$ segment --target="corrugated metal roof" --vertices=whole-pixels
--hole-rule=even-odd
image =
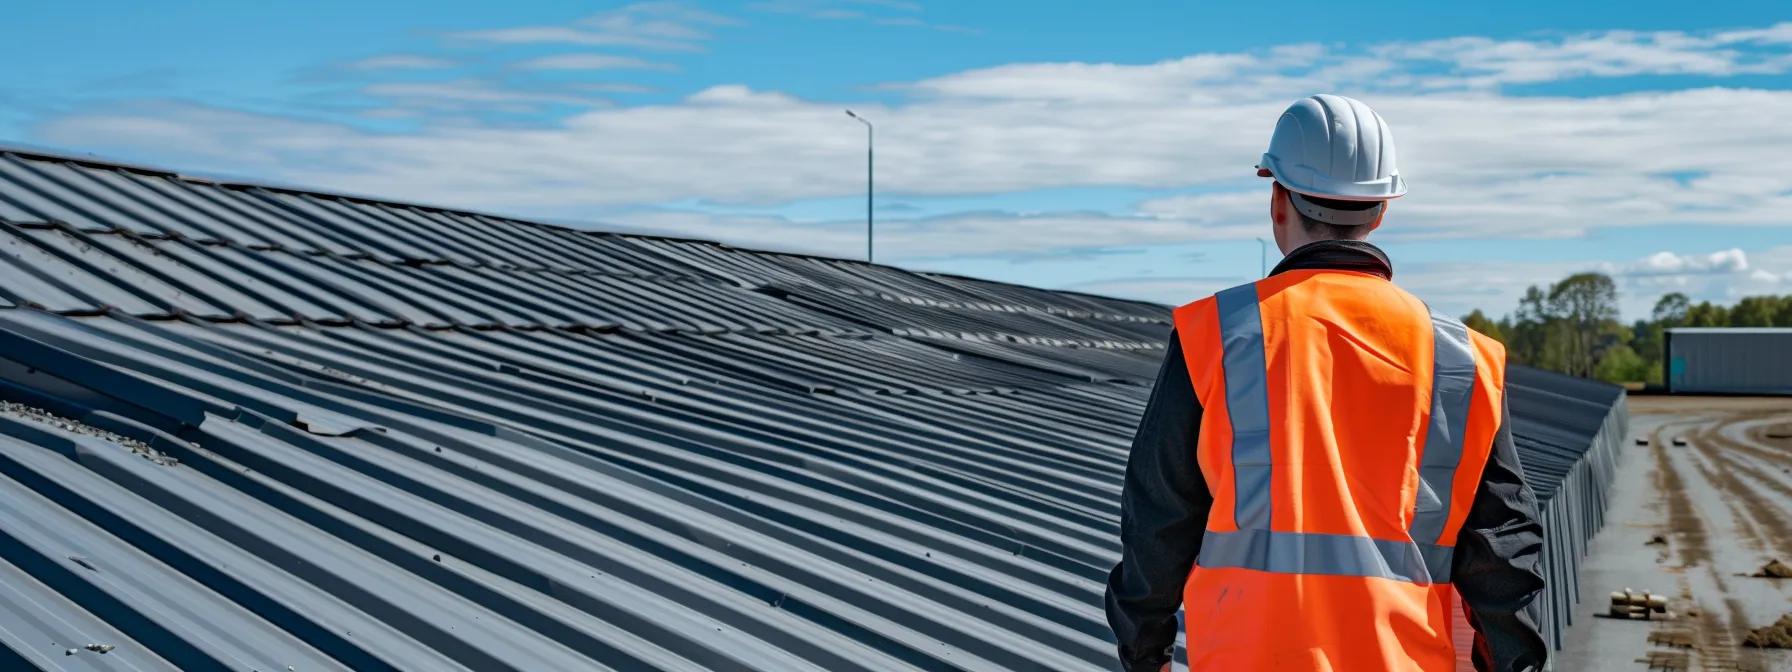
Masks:
[[[1118,498],[1127,447],[1170,327],[1165,307],[833,260],[743,251],[711,243],[594,233],[469,213],[178,178],[170,173],[0,152],[0,398],[13,402],[0,415],[0,669],[681,669],[1114,669],[1112,643],[1099,602],[1106,571],[1117,556]],[[1551,507],[1560,507],[1617,397],[1604,388],[1514,374],[1512,404],[1527,468]]]
[[[1712,394],[1774,396],[1792,395],[1792,328],[1698,328],[1700,329],[1668,329],[1664,346],[1663,378],[1668,392],[1675,394]]]
[[[1671,333],[1704,334],[1714,334],[1718,335],[1729,334],[1741,335],[1748,334],[1792,335],[1792,327],[1681,327],[1665,330]]]

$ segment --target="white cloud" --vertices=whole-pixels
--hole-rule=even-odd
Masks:
[[[507,45],[563,44],[593,46],[620,46],[669,51],[701,51],[700,42],[710,39],[711,34],[693,25],[724,26],[740,25],[739,21],[677,2],[643,2],[596,14],[580,20],[573,25],[529,26],[453,32],[446,36],[452,40]]]
[[[572,53],[540,57],[520,62],[515,67],[526,70],[592,70],[615,69],[638,69],[671,71],[679,69],[675,65],[650,61],[635,57],[590,53]]]
[[[364,59],[348,64],[346,68],[358,70],[415,69],[442,69],[454,67],[455,63],[451,60],[438,57],[410,54],[388,54]]]
[[[875,221],[875,239],[879,257],[923,264],[932,259],[984,255],[1011,256],[1207,240],[1245,235],[1260,227],[1245,225],[1214,227],[1186,221],[1110,216],[1094,213],[1055,213],[1031,215],[997,212],[971,212],[923,219],[888,219]],[[676,210],[647,210],[610,213],[603,218],[604,225],[634,232],[692,236],[745,247],[849,258],[862,258],[865,244],[864,220],[834,220],[819,222],[797,222],[774,216],[719,216]]]
[[[798,15],[813,19],[828,20],[868,20],[877,25],[915,27],[929,27],[941,31],[973,35],[982,34],[981,30],[969,27],[943,24],[934,25],[913,16],[887,16],[891,12],[919,13],[924,9],[921,5],[903,0],[768,0],[748,4],[747,9],[760,12]]]
[[[1547,288],[1549,284],[1576,272],[1596,271],[1610,274],[1617,284],[1620,305],[1626,321],[1647,317],[1657,298],[1668,292],[1684,292],[1694,301],[1709,301],[1724,304],[1746,296],[1788,293],[1785,284],[1792,271],[1792,245],[1758,252],[1752,262],[1740,249],[1698,254],[1662,252],[1628,264],[1581,262],[1463,262],[1396,265],[1396,281],[1424,299],[1458,315],[1478,307],[1493,317],[1511,313],[1525,288],[1534,285]]]
[[[651,86],[630,83],[598,82],[568,84],[564,87],[570,90],[603,93],[655,93],[660,90]]]
[[[1786,224],[1792,203],[1783,185],[1763,176],[1792,174],[1792,128],[1776,121],[1792,114],[1792,92],[1707,90],[1588,99],[1516,98],[1451,94],[1370,97],[1395,128],[1412,194],[1393,205],[1383,236],[1576,236],[1591,227],[1673,223]],[[604,206],[705,198],[721,202],[765,204],[862,192],[863,129],[842,116],[840,107],[727,85],[700,92],[681,105],[591,110],[544,129],[431,128],[417,135],[371,134],[336,125],[267,118],[269,132],[242,138],[243,144],[270,151],[296,134],[310,142],[340,142],[339,155],[357,170],[332,174],[293,160],[244,165],[241,143],[203,158],[207,168],[262,171],[276,177],[409,199],[485,208]],[[879,190],[917,196],[979,194],[1093,185],[1247,189],[1165,199],[1141,205],[1144,215],[1216,224],[1255,220],[1263,210],[1262,182],[1251,174],[1267,132],[1286,101],[1218,106],[1109,102],[1043,105],[944,96],[896,107],[857,107],[878,125]],[[190,153],[195,145],[166,139],[212,134],[203,121],[222,111],[163,107],[145,119],[124,110],[63,117],[38,127],[40,139],[90,148],[116,143]],[[521,91],[465,82],[379,84],[367,93],[417,104],[601,104],[602,100],[565,93]],[[1682,185],[1663,174],[1702,170],[1708,177]],[[148,137],[134,130],[146,123],[180,130]],[[1037,85],[1082,86],[1041,73]]]
[[[1681,276],[1693,274],[1726,274],[1739,273],[1750,269],[1746,255],[1742,249],[1730,249],[1711,253],[1689,255],[1663,251],[1631,264],[1622,266],[1606,265],[1607,273],[1639,277],[1658,276]]]
[[[533,91],[501,87],[478,79],[462,79],[444,82],[392,82],[369,85],[361,89],[363,93],[378,98],[401,103],[409,107],[448,110],[531,111],[541,104],[564,104],[588,107],[609,105],[609,101],[595,97],[555,91]]]
[[[701,48],[692,43],[648,37],[636,34],[621,34],[582,30],[563,26],[537,26],[461,32],[450,34],[449,38],[509,45],[558,44],[592,46],[628,46],[671,51],[697,51]]]
[[[1677,291],[1688,294],[1693,300],[1727,304],[1745,296],[1790,293],[1786,283],[1792,283],[1792,245],[1758,252],[1747,273],[1739,261],[1742,255],[1729,251],[1707,254],[1662,253],[1681,262],[1659,262],[1656,255],[1626,266],[1591,262],[1460,261],[1442,262],[1405,262],[1395,254],[1395,282],[1445,313],[1461,316],[1477,308],[1496,319],[1512,312],[1526,288],[1534,285],[1544,288],[1570,274],[1591,271],[1611,273],[1616,283],[1621,312],[1625,321],[1648,317],[1655,302],[1665,293]],[[1126,277],[1100,280],[1061,287],[1067,289],[1179,305],[1255,278],[1251,276],[1177,277]],[[1649,273],[1624,273],[1625,269],[1672,267],[1677,263],[1692,270],[1675,274]],[[1735,269],[1727,272],[1713,272],[1713,268]]]
[[[1354,88],[1383,93],[1408,92],[1481,91],[1504,84],[1523,84],[1591,77],[1622,77],[1638,75],[1695,75],[1713,77],[1792,72],[1792,54],[1730,48],[1741,43],[1772,44],[1782,32],[1792,36],[1792,22],[1762,31],[1704,35],[1680,32],[1643,33],[1611,31],[1537,40],[1500,40],[1471,36],[1419,42],[1377,44],[1354,52],[1314,44],[1286,45],[1256,53],[1199,54],[1148,65],[1064,63],[1012,64],[964,72],[912,84],[915,89],[936,94],[1030,100],[1075,100],[1144,98],[1202,103],[1277,100],[1319,89]],[[1439,66],[1448,71],[1428,75]]]
[[[1617,77],[1648,74],[1723,76],[1785,72],[1792,63],[1784,54],[1762,56],[1724,47],[1743,41],[1734,38],[1702,36],[1679,32],[1636,33],[1627,30],[1569,36],[1558,40],[1497,40],[1481,37],[1465,37],[1387,46],[1373,50],[1378,56],[1399,61],[1434,61],[1449,64],[1455,69],[1448,78],[1432,80],[1447,85],[1478,87],[1502,84],[1547,82],[1579,77]]]
[[[403,108],[375,108],[361,111],[358,116],[368,119],[421,119],[424,115],[421,111]]]
[[[853,105],[877,124],[878,190],[915,197],[994,194],[1049,188],[1114,186],[1198,191],[1138,205],[1135,218],[1047,212],[1031,218],[971,214],[910,225],[939,241],[903,243],[903,227],[891,223],[891,245],[913,245],[906,256],[1014,253],[1242,238],[1260,235],[1267,186],[1252,171],[1277,116],[1293,98],[1324,89],[1360,95],[1391,121],[1412,193],[1394,204],[1381,237],[1568,237],[1595,227],[1661,224],[1792,224],[1792,195],[1781,178],[1792,170],[1792,91],[1713,88],[1581,98],[1508,96],[1462,83],[1475,78],[1534,81],[1542,66],[1572,78],[1689,70],[1691,53],[1739,64],[1729,70],[1698,65],[1713,76],[1754,66],[1782,27],[1717,35],[1604,33],[1588,37],[1499,42],[1471,39],[1387,45],[1349,51],[1303,43],[1250,53],[1203,54],[1151,64],[1032,63],[973,70],[885,87],[911,96],[885,105]],[[528,215],[602,219],[619,208],[694,199],[730,204],[768,204],[862,194],[864,129],[841,114],[842,106],[734,84],[715,86],[673,103],[618,109],[590,95],[617,84],[580,84],[558,89],[532,89],[469,78],[444,82],[377,83],[363,91],[396,107],[447,111],[530,110],[554,103],[591,108],[548,124],[525,128],[427,122],[415,133],[370,132],[339,124],[258,115],[193,105],[117,108],[52,119],[35,128],[38,139],[83,148],[125,147],[172,157],[192,169],[221,170],[399,199]],[[559,31],[694,43],[703,27],[725,21],[673,5],[635,5]],[[756,241],[822,244],[853,256],[857,241],[834,243],[807,224],[686,214],[630,215],[660,226],[715,238],[752,224]],[[1467,63],[1455,86],[1437,87],[1413,62]]]
[[[919,12],[923,9],[921,5],[913,2],[909,2],[902,0],[848,0],[851,4],[870,5],[874,5],[907,12]]]
[[[1769,44],[1787,44],[1792,43],[1792,22],[1782,22],[1764,29],[1754,29],[1725,32],[1717,35],[1717,40],[1726,44],[1746,43]]]

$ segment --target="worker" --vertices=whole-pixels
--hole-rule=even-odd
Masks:
[[[1406,193],[1388,124],[1363,102],[1322,94],[1298,101],[1281,114],[1257,173],[1272,180],[1269,214],[1283,260],[1263,280],[1226,290],[1175,310],[1166,356],[1131,448],[1122,494],[1121,559],[1110,575],[1106,604],[1124,670],[1169,671],[1182,609],[1188,669],[1197,672],[1272,670],[1354,672],[1456,670],[1452,617],[1464,613],[1473,632],[1472,665],[1483,672],[1537,672],[1545,668],[1549,650],[1529,611],[1545,583],[1537,567],[1543,537],[1534,496],[1522,479],[1505,398],[1503,347],[1393,285],[1391,262],[1365,238],[1379,227],[1392,200]]]

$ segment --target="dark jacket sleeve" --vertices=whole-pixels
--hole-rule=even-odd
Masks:
[[[1468,516],[1461,530],[1453,559],[1452,580],[1467,609],[1469,622],[1475,631],[1473,661],[1478,672],[1542,672],[1550,651],[1529,611],[1545,584],[1538,566],[1544,535],[1534,494],[1524,481],[1512,434],[1510,410],[1502,405],[1501,425]]]
[[[1171,659],[1178,628],[1177,614],[1182,602],[1182,590],[1199,550],[1208,512],[1214,502],[1198,466],[1195,450],[1202,415],[1176,334],[1172,332],[1164,360],[1131,448],[1122,493],[1121,560],[1111,572],[1106,597],[1107,618],[1118,640],[1120,660],[1125,670],[1154,672]]]

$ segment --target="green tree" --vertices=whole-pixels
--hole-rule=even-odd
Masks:
[[[1646,381],[1650,377],[1649,364],[1628,345],[1619,345],[1605,350],[1595,371],[1595,378],[1609,382],[1617,383]]]
[[[1627,325],[1618,322],[1617,291],[1610,277],[1595,273],[1574,274],[1545,288],[1529,286],[1513,311],[1496,322],[1477,308],[1462,319],[1467,326],[1506,343],[1509,362],[1616,382],[1661,382],[1666,330],[1683,327],[1792,327],[1792,296],[1754,296],[1741,298],[1733,307],[1704,301],[1694,304],[1685,293],[1675,292],[1660,296],[1648,317]]]
[[[1773,326],[1780,327],[1792,327],[1792,295],[1781,297],[1780,309],[1776,312],[1773,322]]]
[[[1551,318],[1543,290],[1534,285],[1529,287],[1521,298],[1517,309],[1502,330],[1505,335],[1509,362],[1549,369],[1556,369],[1546,359],[1548,325]]]
[[[1653,308],[1651,319],[1665,328],[1674,328],[1684,325],[1691,305],[1689,299],[1684,293],[1673,292],[1660,297]]]
[[[1689,307],[1683,326],[1698,327],[1722,327],[1729,326],[1729,311],[1726,307],[1714,305],[1707,301]]]
[[[1476,309],[1462,319],[1463,323],[1469,328],[1502,343],[1506,341],[1500,324],[1495,322],[1483,314],[1481,310]]]
[[[1608,275],[1597,273],[1582,273],[1569,276],[1550,288],[1547,303],[1547,313],[1556,326],[1550,332],[1550,350],[1557,358],[1563,372],[1582,377],[1593,377],[1604,350],[1614,345],[1614,329],[1619,314],[1615,284]]]
[[[1783,300],[1777,296],[1752,296],[1742,298],[1730,311],[1729,327],[1774,327],[1775,320],[1782,307]]]
[[[1633,337],[1630,346],[1633,352],[1643,360],[1646,369],[1642,377],[1636,378],[1634,382],[1661,383],[1661,365],[1665,355],[1665,329],[1662,322],[1653,320],[1637,320],[1631,328]]]

